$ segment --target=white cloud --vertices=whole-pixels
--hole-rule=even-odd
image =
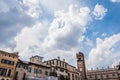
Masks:
[[[103,19],[106,14],[107,10],[108,9],[104,8],[104,6],[97,4],[96,5],[94,9],[93,14],[94,15],[96,20],[100,20]]]
[[[22,2],[20,2],[19,7],[20,12],[28,15],[32,17],[32,19],[36,20],[37,21],[36,23],[32,23],[33,25],[32,27],[26,26],[28,27],[23,27],[23,28],[20,33],[18,33],[16,37],[14,39],[16,47],[15,48],[13,51],[18,51],[20,54],[20,58],[24,59],[28,59],[30,56],[35,55],[41,55],[43,56],[48,55],[49,58],[52,53],[57,56],[57,55],[64,56],[65,56],[65,58],[69,60],[75,58],[75,55],[80,49],[81,42],[83,41],[85,37],[84,34],[86,31],[87,27],[87,23],[91,20],[91,14],[90,16],[91,9],[90,11],[89,7],[83,7],[79,8],[79,6],[75,5],[68,5],[70,4],[69,2],[65,5],[66,1],[61,1],[53,3],[49,3],[47,6],[45,2],[48,1],[48,0],[40,2],[39,0],[25,0]],[[51,24],[49,26],[48,23],[43,23],[39,22],[39,17],[42,13],[41,6],[46,6],[46,8],[47,8],[54,11],[54,18]],[[62,9],[61,6],[58,6],[59,2],[61,3],[64,2],[63,7],[62,5],[63,9],[65,7],[67,7],[64,10]],[[88,39],[85,40],[88,42],[88,45],[92,46],[92,41]],[[70,58],[66,55],[73,56]],[[11,50],[10,48],[6,48],[7,50]],[[8,11],[7,7],[6,10],[7,11]],[[58,53],[59,54],[56,55],[56,53]],[[4,12],[3,9],[2,11]],[[41,21],[44,22],[46,21]],[[58,4],[55,4],[56,3]],[[42,5],[43,4],[45,5]],[[53,4],[55,5],[52,5]],[[44,53],[46,54],[43,54]],[[69,6],[69,8],[68,7]]]
[[[101,36],[102,36],[104,37],[108,35],[105,33],[104,32]]]
[[[39,18],[42,13],[42,11],[40,5],[40,1],[38,0],[23,0],[23,4],[22,5],[27,8],[24,10],[24,12],[34,18]]]
[[[4,47],[0,48],[0,50],[12,53],[14,51],[9,47]]]
[[[39,22],[34,24],[34,26],[32,27],[27,27],[23,28],[21,32],[16,36],[14,40],[15,40],[16,47],[15,47],[14,51],[19,51],[22,59],[28,59],[30,56],[39,54],[37,55],[47,56],[47,58],[51,58],[49,57],[53,55],[59,56],[58,55],[62,57],[62,56],[66,56],[65,57],[68,61],[75,58],[76,52],[77,52],[81,49],[82,45],[81,44],[82,42],[85,38],[84,34],[86,31],[87,27],[87,23],[91,20],[90,9],[87,7],[78,8],[78,6],[76,5],[70,5],[68,9],[69,10],[56,10],[54,13],[54,18],[50,25],[45,25]],[[35,2],[31,4],[31,2],[26,0],[27,1],[23,3],[28,5],[27,6],[31,9],[31,7],[37,5],[39,5]],[[87,39],[85,40],[88,42],[87,45],[91,46],[93,45],[91,40]],[[66,55],[73,56],[70,58]],[[36,10],[35,13],[37,13]],[[32,16],[31,13],[30,15]],[[31,6],[29,5],[33,5]],[[35,17],[34,15],[33,17]],[[28,12],[29,14],[29,11]]]
[[[87,7],[79,8],[75,5],[71,5],[68,10],[69,11],[63,10],[55,11],[55,17],[53,21],[50,25],[45,25],[41,23],[37,23],[32,27],[27,27],[23,28],[21,32],[15,37],[16,46],[14,50],[15,51],[19,51],[21,56],[20,58],[24,59],[28,59],[30,56],[38,54],[39,55],[46,56],[44,57],[50,58],[50,57],[52,54],[58,56],[64,56],[68,61],[74,58],[75,59],[76,52],[79,51],[78,45],[80,46],[81,41],[83,41],[84,37],[84,35],[83,35],[85,32],[87,27],[86,26],[87,24],[90,20],[90,9]],[[69,57],[66,55],[72,56],[71,58],[67,58]]]
[[[43,44],[43,48],[46,50],[53,50],[57,49],[66,50],[70,50],[72,48],[77,47],[77,45],[79,44],[79,40],[80,36],[82,41],[83,35],[83,34],[86,30],[86,26],[88,22],[90,19],[90,14],[89,16],[90,10],[88,7],[84,7],[79,9],[78,8],[76,5],[72,5],[70,6],[68,11],[56,11],[55,14],[55,18],[51,24],[50,28],[49,29],[49,33],[47,37],[46,37],[44,42]]]
[[[98,34],[98,32],[92,32],[93,37],[94,36],[97,36]]]
[[[88,38],[86,38],[86,45],[89,45],[87,46],[93,47],[93,41]]]
[[[35,23],[37,24],[32,27],[26,27],[22,29],[21,33],[20,33],[14,38],[16,45],[15,49],[13,50],[16,51],[20,52],[20,57],[23,59],[27,59],[31,56],[33,55],[37,55],[38,53],[38,55],[43,54],[41,49],[41,45],[43,41],[45,36],[46,36],[48,27],[48,25],[39,23]]]
[[[50,12],[47,14],[51,14],[54,13],[55,10],[64,10],[62,9],[66,10],[69,6],[71,4],[77,3],[75,4],[79,3],[79,5],[80,5],[79,1],[75,0],[68,0],[70,1],[64,0],[56,0],[58,1],[54,0],[23,0],[23,5],[26,7],[26,11],[25,12],[29,15],[35,18],[39,18],[39,15],[40,17],[43,12],[44,11],[45,12]],[[63,6],[58,5],[60,4]],[[20,3],[22,2],[20,1],[19,1]],[[41,10],[43,9],[43,11]]]
[[[65,10],[70,6],[68,5],[75,4],[84,5],[82,4],[77,0],[68,0],[70,1],[66,0],[39,0],[41,5],[45,6],[43,7],[50,11],[54,12],[56,10]],[[60,5],[61,3],[61,7]]]
[[[112,2],[120,2],[120,0],[109,0]]]
[[[22,5],[19,4],[18,1],[14,0],[0,0],[0,8],[1,6],[0,13],[0,37],[1,35],[0,41],[0,45],[5,45],[9,47],[10,45],[13,49],[13,46],[16,45],[10,42],[13,40],[14,36],[16,36],[17,32],[21,31],[21,29],[25,26],[29,26],[29,27],[35,23],[33,22],[37,21],[30,16],[23,12],[25,10],[22,6]]]
[[[119,65],[120,61],[120,59],[115,59],[114,57],[113,62],[114,63],[110,66],[113,67],[117,65]],[[120,58],[120,55],[118,55],[119,56]],[[120,53],[119,52],[119,54],[120,54]]]
[[[92,48],[89,54],[87,62],[87,67],[92,68],[98,67],[99,65],[99,67],[106,66],[110,65],[114,63],[113,61],[115,58],[116,60],[118,56],[114,56],[119,54],[117,53],[119,52],[114,51],[113,47],[117,44],[116,43],[120,42],[120,33],[118,34],[112,35],[111,37],[107,38],[104,39],[106,40],[103,40],[99,38],[96,39],[96,43],[97,43],[95,48]],[[115,50],[117,50],[116,48]]]

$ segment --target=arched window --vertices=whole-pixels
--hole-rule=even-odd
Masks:
[[[1,80],[5,80],[3,77]]]

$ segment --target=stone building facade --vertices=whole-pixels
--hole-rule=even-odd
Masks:
[[[79,70],[75,67],[71,65],[68,64],[67,66],[68,74],[68,80],[81,80],[81,78],[80,74],[81,74]]]
[[[81,80],[81,72],[79,68],[80,68],[80,65],[78,65],[78,68],[75,67],[69,64],[64,60],[66,59],[60,60],[60,57],[49,60],[44,62],[42,61],[43,57],[37,55],[35,56],[30,57],[30,60],[29,61],[25,61],[18,59],[18,54],[16,53],[10,53],[2,51],[0,51],[0,80],[32,80],[49,79],[54,79],[52,78],[59,80]],[[79,63],[78,59],[78,55],[77,58],[77,63]],[[82,57],[84,57],[83,55]]]
[[[3,51],[0,51],[0,80],[12,80],[14,76],[15,71],[17,62],[18,62],[18,53],[14,52],[16,53],[11,53]]]
[[[51,70],[51,76],[55,76],[58,77],[59,80],[66,80],[68,77],[67,62],[66,64],[65,59],[61,60],[60,60],[59,56],[58,59],[52,59],[44,62],[45,64],[50,66],[51,67],[50,72]]]
[[[120,76],[118,75],[120,75],[119,71],[117,67],[111,68],[107,67],[109,68],[103,69],[105,68],[99,69],[97,68],[96,70],[90,69],[92,70],[87,70],[87,76],[88,80],[120,80]]]
[[[51,69],[51,72],[55,73],[58,78],[58,80],[81,80],[81,78],[80,74],[81,74],[79,70],[78,71],[78,67],[77,69],[76,67],[69,64],[64,60],[66,59],[60,60],[60,57],[57,57],[59,58],[49,60],[44,62],[46,65],[50,65]]]
[[[43,57],[37,56],[33,56],[35,57],[31,57],[29,62],[27,62],[19,60],[19,61],[16,68],[16,72],[14,78],[14,80],[27,80],[25,79],[30,80],[37,79],[41,78],[48,77],[50,73],[50,66],[46,65],[42,63],[42,59],[41,58]]]

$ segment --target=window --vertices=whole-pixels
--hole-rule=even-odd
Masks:
[[[15,72],[14,80],[17,80],[18,78],[18,72]]]
[[[9,69],[8,74],[7,76],[10,77],[11,75],[11,69]]]
[[[60,69],[61,72],[64,72],[64,69]]]
[[[113,76],[115,76],[114,72],[112,75]]]
[[[97,75],[95,73],[95,79],[97,79]],[[102,79],[102,74],[101,77]]]
[[[38,75],[39,74],[42,74],[42,70],[37,70]]]
[[[92,75],[90,75],[90,78],[92,78]]]
[[[65,70],[66,73],[69,71]]]
[[[68,73],[68,76],[70,76],[70,73]]]
[[[65,64],[65,68],[67,68],[67,64]]]
[[[14,65],[14,62],[12,61],[7,60],[3,59],[2,58],[1,63],[7,64]]]
[[[58,59],[57,61],[57,66],[58,64]]]
[[[48,62],[48,65],[50,65],[50,62]]]
[[[3,59],[2,58],[1,63],[5,63],[5,60]]]
[[[2,68],[0,68],[0,76],[6,76],[7,70],[8,69]]]
[[[72,79],[74,80],[74,74],[72,74]]]
[[[45,71],[45,75],[48,75],[48,71]]]
[[[7,60],[6,63],[9,64],[11,62]]]
[[[107,73],[106,77],[109,78],[109,75]]]
[[[47,64],[48,66],[48,61]]]
[[[54,65],[54,61],[55,60],[51,61],[51,64]]]
[[[26,80],[26,73],[24,73],[23,78],[22,80]]]
[[[31,67],[28,67],[27,71],[30,72],[31,72],[32,68],[31,70]]]
[[[3,76],[6,76],[7,70],[8,69],[3,69]]]
[[[19,63],[17,63],[17,68],[20,68],[21,64]]]
[[[61,67],[61,63],[60,61],[60,65]]]
[[[64,67],[64,62],[62,62],[62,66]]]
[[[53,66],[54,64],[54,59],[53,61]]]
[[[34,73],[37,74],[42,74],[42,70],[34,69]]]
[[[12,61],[9,62],[11,63],[9,64],[14,65],[14,62]]]
[[[2,75],[2,68],[0,68],[0,75]]]
[[[34,73],[37,74],[37,69],[34,69]]]
[[[1,80],[5,80],[3,77]]]
[[[58,70],[58,68],[55,69]]]
[[[103,75],[101,73],[101,78],[103,78]]]
[[[60,61],[58,61],[58,65],[60,65]]]
[[[75,75],[75,80],[77,80],[77,75]]]

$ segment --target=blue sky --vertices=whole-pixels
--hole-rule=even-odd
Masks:
[[[113,66],[119,63],[120,52],[119,47],[120,49],[120,26],[119,28],[120,22],[120,0],[96,0],[92,1],[88,0],[1,0],[0,3],[0,37],[0,49],[5,51],[14,52],[18,51],[21,59],[26,60],[28,60],[30,56],[38,55],[42,56],[46,60],[53,59],[51,58],[56,58],[60,55],[61,59],[65,58],[67,62],[75,66],[76,66],[76,53],[80,51],[84,53],[85,57],[86,65],[87,68],[91,68]]]

